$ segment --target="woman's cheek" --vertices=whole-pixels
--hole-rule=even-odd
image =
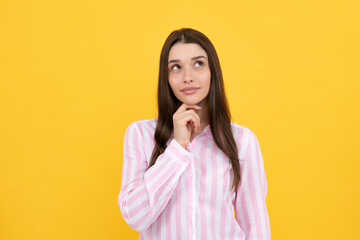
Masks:
[[[178,89],[177,84],[177,79],[173,77],[169,78],[169,84],[173,91],[174,92],[176,92],[178,90],[177,87]]]

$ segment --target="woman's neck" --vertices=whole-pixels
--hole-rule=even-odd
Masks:
[[[197,104],[197,105],[201,107],[201,109],[200,110],[196,110],[196,112],[198,115],[200,119],[200,126],[199,130],[200,129],[202,133],[202,131],[205,127],[205,126],[209,124],[209,116],[208,107],[206,101],[203,101]]]

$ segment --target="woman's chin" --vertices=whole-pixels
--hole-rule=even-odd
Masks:
[[[207,101],[207,97],[203,98],[196,96],[191,96],[186,97],[178,98],[179,101],[185,104],[190,105],[198,105],[202,104]]]
[[[181,101],[187,105],[198,105],[199,103],[199,101]]]

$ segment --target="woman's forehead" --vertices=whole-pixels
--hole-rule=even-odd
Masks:
[[[192,58],[196,56],[202,55],[206,57],[207,57],[206,51],[198,44],[196,43],[184,43],[180,42],[173,45],[170,50],[168,60],[187,60]]]

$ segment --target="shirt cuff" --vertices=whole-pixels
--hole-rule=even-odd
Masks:
[[[166,152],[173,156],[174,159],[181,164],[185,164],[187,165],[193,158],[193,157],[192,153],[191,153],[185,149],[174,139],[172,139],[165,151]]]

